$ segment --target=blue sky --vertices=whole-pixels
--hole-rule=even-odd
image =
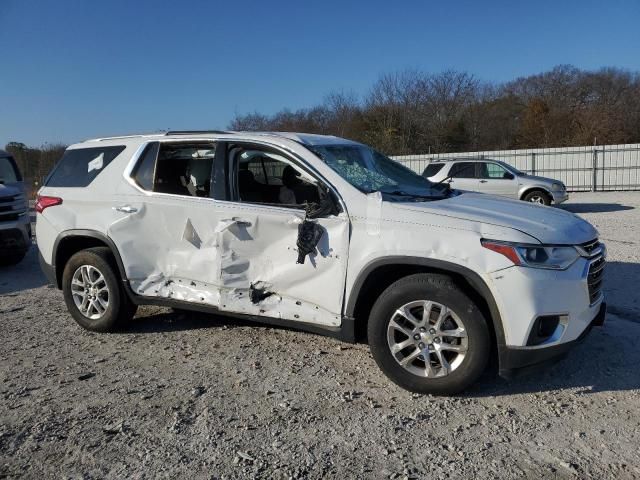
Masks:
[[[152,131],[160,129],[224,128],[236,113],[261,112],[270,114],[284,107],[295,109],[316,104],[329,92],[339,90],[365,93],[381,73],[413,67],[435,73],[449,68],[471,72],[483,80],[504,81],[567,63],[586,69],[613,66],[640,71],[640,2],[634,0],[584,1],[417,1],[283,1],[39,0],[0,0],[0,146],[11,140],[36,146],[46,142],[73,142],[94,136]]]

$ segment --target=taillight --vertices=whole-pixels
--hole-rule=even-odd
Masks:
[[[35,205],[35,209],[37,213],[41,213],[47,208],[53,206],[62,204],[63,201],[61,197],[43,196],[38,195],[36,201]]]

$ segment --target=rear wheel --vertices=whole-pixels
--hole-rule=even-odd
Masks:
[[[430,274],[418,274],[409,276],[392,284],[375,303],[368,324],[368,335],[371,352],[380,369],[398,385],[413,392],[450,395],[462,391],[475,382],[485,369],[490,353],[490,335],[485,319],[472,301],[446,276]]]
[[[132,319],[138,307],[132,303],[126,295],[122,286],[117,269],[114,264],[110,250],[105,247],[97,247],[78,252],[71,257],[64,268],[62,283],[65,302],[69,311],[78,324],[89,330],[104,332],[113,331],[118,325]]]
[[[524,196],[523,200],[532,203],[537,203],[543,205],[549,206],[552,200],[549,194],[541,190],[534,190],[529,192]]]

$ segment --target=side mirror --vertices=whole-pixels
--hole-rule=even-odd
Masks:
[[[318,185],[318,189],[319,201],[307,204],[306,211],[307,217],[311,219],[325,217],[333,215],[338,215],[341,211],[338,203],[330,189],[324,185]]]
[[[503,175],[503,179],[507,179],[512,180],[515,178],[513,174],[509,172],[505,172]]]

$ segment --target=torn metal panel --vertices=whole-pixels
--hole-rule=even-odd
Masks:
[[[299,228],[305,222],[305,212],[271,207],[217,202],[207,199],[188,199],[153,196],[140,205],[137,212],[122,218],[110,226],[109,235],[116,243],[123,259],[131,287],[138,295],[155,296],[211,305],[221,310],[336,326],[340,324],[348,247],[349,223],[346,215],[314,220],[313,248],[302,252],[298,246]],[[303,264],[295,263],[303,252],[309,260]]]
[[[182,239],[190,243],[195,247],[199,249],[203,243],[194,228],[190,220],[191,219],[187,219]]]

